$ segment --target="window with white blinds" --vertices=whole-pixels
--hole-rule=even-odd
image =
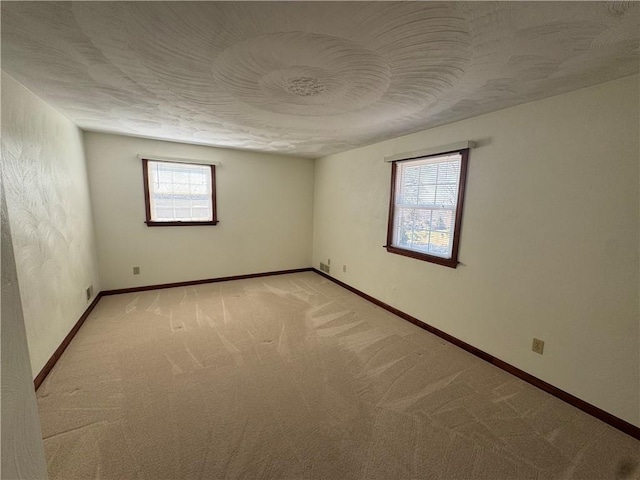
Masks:
[[[388,251],[452,267],[458,264],[457,258],[462,206],[468,154],[468,149],[420,158],[395,161],[392,168],[392,193],[387,244]]]
[[[177,162],[158,161],[143,159],[143,168],[145,180],[145,198],[147,218],[146,223],[151,226],[202,225],[216,224],[215,185],[215,166]]]

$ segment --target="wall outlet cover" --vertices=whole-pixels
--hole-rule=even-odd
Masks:
[[[544,346],[544,341],[536,338],[534,338],[532,344],[532,351],[541,355],[543,354]]]

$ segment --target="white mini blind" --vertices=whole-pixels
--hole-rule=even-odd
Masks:
[[[452,254],[460,178],[462,155],[458,152],[451,154],[396,162],[396,182],[395,186],[393,236],[392,242],[393,246],[447,259],[451,258]]]
[[[157,222],[179,222],[213,221],[212,190],[212,167],[207,165],[195,165],[149,160],[147,164],[148,172],[149,196],[151,220]]]

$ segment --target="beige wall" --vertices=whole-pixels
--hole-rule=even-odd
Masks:
[[[311,257],[313,160],[167,142],[122,136],[86,132],[85,138],[102,284],[105,290],[308,267]],[[141,161],[137,157],[138,153],[220,161],[222,165],[216,168],[218,226],[146,227]],[[132,275],[132,266],[140,266],[141,275]]]
[[[331,258],[331,275],[375,297],[634,424],[640,426],[639,317],[639,78],[635,76],[319,159],[316,163],[315,178],[313,265]],[[460,251],[460,267],[452,269],[385,252],[391,165],[383,163],[384,156],[466,140],[475,140],[480,146],[471,151]],[[530,351],[533,336],[546,340],[543,357]]]
[[[11,228],[27,338],[34,377],[39,372],[86,309],[90,301],[86,297],[86,288],[93,284],[96,293],[100,290],[85,162],[81,132],[74,124],[3,72],[2,77],[2,146],[3,179]]]

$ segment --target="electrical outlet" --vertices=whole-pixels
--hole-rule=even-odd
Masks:
[[[140,273],[140,267],[138,266],[134,266],[133,269],[133,274],[135,275],[139,275]]]
[[[331,263],[330,258],[327,260],[327,265],[329,265],[329,267]]]
[[[88,302],[93,295],[93,285],[90,285],[90,286],[86,288],[86,298]]]
[[[536,338],[534,338],[532,344],[532,351],[541,355],[543,354],[544,346],[544,341]]]
[[[346,273],[347,269],[346,265],[343,265],[343,272]]]

